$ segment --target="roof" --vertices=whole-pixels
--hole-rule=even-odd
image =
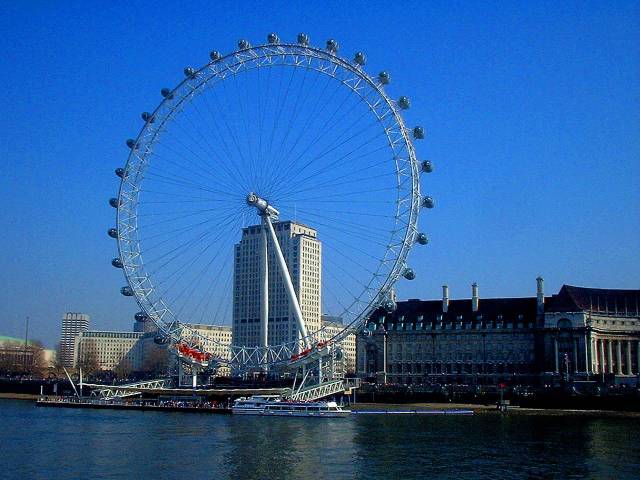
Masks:
[[[25,341],[24,338],[20,339],[20,338],[11,337],[7,336],[1,336],[0,334],[0,343],[12,343],[19,344],[23,345]],[[28,340],[28,344],[32,345],[35,342],[32,340]]]
[[[482,316],[483,321],[498,319],[510,322],[534,322],[537,317],[537,302],[535,297],[528,297],[524,298],[504,298],[480,299],[478,311],[473,312],[471,299],[449,300],[448,312],[442,312],[442,300],[431,300],[423,301],[415,299],[397,302],[397,309],[392,313],[387,313],[383,309],[379,309],[372,315],[372,319],[377,320],[383,315],[386,321],[397,322],[395,321],[413,322],[418,321],[421,315],[423,322],[444,321],[442,322],[464,321],[468,322],[478,320],[478,316]]]
[[[586,311],[606,313],[625,313],[638,315],[640,311],[640,290],[626,289],[604,289],[580,287],[568,285],[563,285],[558,294],[554,295],[546,302],[545,310],[556,312]]]

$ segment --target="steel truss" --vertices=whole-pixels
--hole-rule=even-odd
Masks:
[[[119,256],[125,276],[138,304],[172,344],[187,343],[193,347],[205,339],[193,329],[182,323],[154,287],[154,282],[145,268],[138,232],[137,205],[143,178],[156,143],[169,124],[198,94],[243,71],[277,67],[310,69],[335,79],[359,97],[382,126],[395,163],[397,188],[395,224],[386,252],[370,280],[365,284],[363,293],[346,307],[343,317],[346,321],[345,329],[330,339],[330,343],[337,344],[358,329],[373,311],[387,299],[394,284],[407,268],[406,260],[410,247],[416,242],[418,213],[421,205],[419,178],[419,166],[410,136],[411,130],[406,127],[399,112],[401,107],[385,93],[382,80],[372,78],[360,66],[337,56],[334,51],[323,50],[303,44],[284,43],[243,48],[231,54],[217,58],[191,74],[167,95],[151,115],[132,146],[120,185],[117,212],[117,232]],[[309,333],[297,341],[278,345],[232,346],[228,353],[211,360],[219,365],[253,368],[289,363],[293,355],[309,346],[318,345],[325,333],[321,330]]]

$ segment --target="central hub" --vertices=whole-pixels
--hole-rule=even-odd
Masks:
[[[260,197],[254,192],[251,192],[247,195],[246,200],[247,204],[256,208],[260,215],[278,216],[279,212],[267,202],[267,200]]]

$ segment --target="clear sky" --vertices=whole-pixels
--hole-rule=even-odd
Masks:
[[[114,224],[114,210],[106,203],[119,186],[112,170],[126,162],[125,139],[136,135],[140,127],[139,112],[154,108],[160,99],[159,89],[181,81],[183,66],[206,64],[209,50],[231,51],[240,37],[259,44],[271,30],[292,41],[298,32],[307,32],[317,46],[334,36],[346,57],[358,50],[366,51],[370,73],[385,69],[393,73],[394,91],[411,96],[410,120],[425,126],[428,138],[419,145],[419,155],[432,160],[437,168],[423,188],[437,199],[437,207],[420,220],[433,242],[411,258],[419,278],[398,288],[401,298],[438,298],[441,284],[450,284],[452,297],[469,297],[471,282],[479,282],[481,297],[534,295],[536,275],[545,276],[547,294],[555,293],[563,283],[595,287],[640,288],[640,2],[248,2],[28,2],[4,3],[0,17],[0,89],[3,98],[0,119],[0,218],[4,234],[0,238],[0,334],[22,336],[25,316],[31,317],[31,335],[52,346],[58,339],[61,317],[67,310],[91,314],[93,328],[131,329],[134,301],[119,294],[123,274],[109,265],[116,247],[105,231]]]

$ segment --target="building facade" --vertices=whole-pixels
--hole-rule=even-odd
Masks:
[[[345,373],[352,374],[356,372],[356,334],[351,334],[339,343],[343,351],[344,359]],[[345,329],[341,318],[326,315],[322,315],[322,325],[323,329],[322,340],[326,341],[331,339]]]
[[[60,364],[66,367],[74,367],[75,363],[74,352],[76,341],[76,336],[88,330],[90,319],[89,315],[81,313],[73,313],[69,312],[64,315],[62,319],[62,323],[59,355],[60,353]]]
[[[321,265],[322,245],[318,239],[316,230],[303,224],[290,221],[273,222],[273,226],[289,271],[307,330],[313,332],[321,329],[321,293],[322,271]],[[255,225],[243,229],[241,241],[235,245],[234,256],[233,320],[232,327],[234,345],[245,346],[260,346],[260,315],[262,275],[261,266],[262,225]],[[287,295],[285,285],[280,273],[274,249],[269,239],[268,256],[268,296],[269,300],[268,317],[268,344],[275,345],[295,341],[299,338],[292,306]]]
[[[594,379],[595,374],[613,381],[636,380],[640,358],[640,330],[637,300],[640,295],[639,290],[610,290],[563,286],[558,294],[544,298],[542,278],[538,278],[536,297],[480,299],[478,285],[472,285],[472,299],[450,300],[447,286],[443,287],[443,300],[433,301],[411,300],[397,303],[396,311],[388,312],[381,309],[375,312],[357,339],[357,369],[360,376],[382,383],[414,384],[449,383],[485,384],[506,381],[529,384],[538,383],[541,375],[569,375],[575,379]]]
[[[91,331],[82,331],[75,338],[74,359],[73,366],[77,367],[90,364],[102,370],[115,370],[119,367],[134,371],[142,370],[145,350],[144,343],[140,341],[145,334],[138,332]]]
[[[583,288],[565,285],[558,294],[547,299],[545,306],[544,324],[542,328],[542,341],[545,354],[541,367],[547,372],[613,381],[620,383],[635,383],[640,373],[640,290],[601,289]]]
[[[186,324],[187,330],[191,330],[199,335],[189,339],[194,342],[200,344],[204,351],[211,353],[216,358],[227,360],[230,358],[230,348],[232,340],[232,328],[228,326],[222,326],[199,324]],[[218,368],[216,374],[219,376],[229,376],[231,373],[230,369],[226,364]]]

